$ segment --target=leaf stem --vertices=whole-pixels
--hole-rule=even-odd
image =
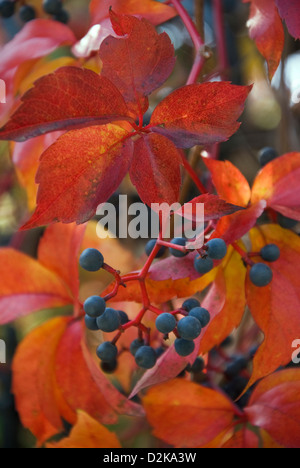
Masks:
[[[184,151],[181,152],[182,158],[182,162],[185,169],[197,187],[200,193],[203,194],[207,193],[207,190],[199,179],[196,173],[187,160],[183,152]]]

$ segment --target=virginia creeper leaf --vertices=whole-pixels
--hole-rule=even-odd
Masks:
[[[116,14],[111,9],[110,14],[112,25],[116,33],[120,38],[116,38],[112,36],[107,37],[102,43],[100,47],[100,57],[103,63],[102,75],[109,79],[119,89],[135,116],[139,116],[147,110],[148,106],[148,101],[143,99],[162,84],[168,77],[172,71],[175,63],[174,48],[167,33],[158,34],[155,29],[149,22],[144,19],[139,19],[133,16],[121,15]]]
[[[296,39],[300,39],[300,5],[298,0],[275,0],[280,15],[283,20],[285,20],[289,33]]]
[[[259,439],[257,435],[252,431],[243,426],[241,429],[234,433],[232,437],[224,444],[223,443],[222,448],[255,448],[259,448]]]
[[[24,427],[28,428],[37,438],[40,443],[41,443],[61,431],[63,426],[59,409],[59,391],[54,376],[55,355],[57,346],[66,328],[69,319],[65,317],[60,317],[54,319],[31,331],[19,345],[15,354],[12,367],[13,371],[13,391],[15,398],[17,409]]]
[[[157,25],[170,19],[177,14],[174,9],[157,1],[149,0],[143,0],[143,3],[139,0],[92,0],[90,4],[90,11],[93,24],[100,24],[108,17],[109,7],[121,14],[134,15],[139,15],[145,18],[153,24]]]
[[[300,220],[300,205],[299,201],[300,193],[299,183],[300,171],[300,152],[288,153],[266,165],[260,172],[254,181],[252,193],[252,204],[262,199],[267,200],[267,206],[281,213],[285,216]]]
[[[250,38],[254,40],[259,51],[267,61],[270,81],[271,80],[280,62],[284,44],[284,31],[280,17],[274,0],[244,0],[244,2],[251,2],[250,15],[248,23]]]
[[[250,386],[259,379],[271,373],[282,365],[288,364],[291,360],[293,341],[298,338],[297,333],[300,329],[300,317],[299,312],[300,292],[299,273],[300,263],[300,240],[297,235],[276,225],[266,225],[250,231],[253,252],[259,252],[262,247],[269,243],[274,243],[280,248],[281,254],[279,259],[271,265],[273,273],[273,279],[269,286],[258,288],[252,284],[248,276],[246,283],[246,291],[247,303],[257,324],[264,334],[265,338],[254,357],[253,366],[253,371],[249,385]]]
[[[0,250],[0,273],[1,277],[0,302],[0,323],[5,324],[29,313],[43,309],[64,306],[68,304],[72,304],[73,300],[68,288],[64,283],[61,278],[34,259],[20,252],[10,248],[4,248]]]
[[[219,142],[228,140],[230,136],[238,130],[240,124],[237,120],[243,111],[245,101],[251,89],[251,86],[239,86],[233,85],[227,82],[210,82],[206,83],[188,85],[176,90],[166,97],[155,109],[152,115],[151,120],[152,130],[169,138],[179,147],[186,148],[196,145],[208,145]]]
[[[154,431],[154,435],[167,443],[176,447],[200,447],[206,444],[212,440],[221,432],[230,427],[233,421],[234,415],[234,406],[224,395],[208,388],[203,387],[192,382],[184,381],[178,379],[153,387],[143,399],[143,403],[147,416],[148,420]]]
[[[267,204],[263,199],[242,211],[240,211],[231,215],[224,217],[218,221],[216,228],[212,235],[212,238],[222,238],[228,245],[240,239],[250,231],[255,225],[258,219],[262,214],[266,208]]]
[[[203,158],[203,161],[207,167],[211,174],[213,183],[220,197],[227,202],[240,206],[247,207],[251,196],[251,189],[246,179],[236,166],[235,166],[229,161],[221,161],[205,158]]]
[[[42,155],[36,180],[40,184],[37,199],[37,208],[30,220],[22,228],[27,229],[57,221],[68,223],[72,222],[83,223],[94,215],[99,204],[105,202],[119,186],[128,170],[132,153],[133,141],[126,139],[129,134],[119,126],[113,125],[93,127],[68,132],[61,137],[47,150]]]
[[[278,372],[262,380],[255,389],[245,410],[251,424],[258,426],[266,430],[277,443],[288,448],[299,448],[300,444],[300,407],[299,403],[300,381],[300,369],[293,369]]]
[[[116,435],[86,413],[84,411],[78,410],[77,414],[78,416],[76,423],[71,430],[70,435],[59,442],[50,443],[46,444],[47,448],[122,448]]]
[[[143,202],[148,205],[166,203],[169,205],[178,202],[181,180],[180,168],[181,160],[179,152],[170,140],[160,135],[154,133],[141,137],[135,142],[134,151],[130,172],[131,180],[135,186]]]
[[[38,79],[33,87],[22,98],[23,102],[0,132],[0,139],[22,141],[49,132],[59,130],[68,130],[87,126],[107,123],[116,120],[128,120],[128,109],[120,92],[106,77],[100,76],[91,70],[74,67],[62,67],[55,72]]]

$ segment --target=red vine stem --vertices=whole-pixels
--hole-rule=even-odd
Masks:
[[[197,187],[200,193],[204,194],[208,192],[207,191],[205,187],[199,179],[198,175],[196,173],[189,163],[186,159],[184,154],[185,153],[181,152],[182,156],[182,162],[185,169]]]
[[[226,46],[226,37],[225,30],[223,9],[222,2],[224,0],[213,0],[213,10],[215,27],[216,41],[218,56],[219,68],[222,79],[226,79],[229,66],[229,62],[228,57]]]

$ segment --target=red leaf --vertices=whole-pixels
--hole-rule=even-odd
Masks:
[[[281,18],[285,20],[289,33],[296,39],[300,39],[300,5],[298,0],[276,0],[276,4],[278,8]]]
[[[154,428],[154,435],[167,443],[176,447],[186,447],[190,448],[203,446],[210,442],[222,432],[231,426],[234,418],[234,406],[224,395],[216,391],[201,386],[195,383],[181,380],[178,379],[156,386],[150,390],[143,399],[143,402],[150,425]]]
[[[35,260],[24,254],[9,248],[0,249],[0,273],[1,277],[0,300],[0,323],[5,324],[29,313],[47,308],[58,307],[73,303],[73,300],[68,289],[62,280],[54,273]]]
[[[258,202],[246,209],[220,219],[216,227],[216,229],[213,233],[212,238],[221,238],[229,245],[236,241],[240,239],[245,235],[256,225],[257,219],[261,216],[264,211],[266,207],[266,203],[263,199],[262,201]]]
[[[266,430],[273,439],[278,443],[288,448],[299,448],[300,444],[300,406],[299,402],[300,386],[300,369],[293,370],[291,369],[278,372],[262,380],[255,389],[252,395],[249,403],[245,410],[251,424],[257,426]]]
[[[254,40],[258,49],[268,63],[269,77],[271,80],[280,62],[284,44],[284,31],[281,20],[276,6],[274,0],[244,0],[244,2],[251,2],[250,15],[248,23],[250,37]]]
[[[244,426],[243,428],[234,433],[234,434],[223,446],[222,444],[222,448],[259,448],[259,437],[252,431],[248,429]]]
[[[129,168],[133,144],[131,140],[125,140],[129,134],[119,126],[110,125],[98,127],[92,127],[68,132],[61,137],[42,155],[36,181],[40,184],[37,199],[37,208],[31,219],[22,228],[27,229],[58,221],[66,223],[76,222],[83,223],[94,215],[99,204],[105,202],[118,187]]]
[[[110,14],[112,24],[116,34],[123,37],[121,39],[110,36],[103,41],[100,47],[100,57],[103,63],[102,75],[108,78],[119,89],[135,116],[139,116],[147,110],[148,106],[148,100],[143,99],[154,90],[164,83],[172,71],[175,63],[174,48],[171,43],[170,39],[166,33],[158,34],[155,29],[148,21],[131,16],[123,15],[118,15],[111,11]]]
[[[291,152],[267,164],[260,172],[254,181],[252,193],[252,204],[262,199],[267,200],[267,206],[279,212],[288,217],[300,220],[300,205],[299,201],[300,193],[299,181],[300,173],[300,152]]]
[[[0,139],[4,140],[8,139],[18,141],[22,141],[45,133],[62,129],[66,130],[110,122],[114,120],[128,120],[128,109],[122,96],[116,87],[106,78],[98,75],[91,70],[74,67],[62,67],[55,72],[38,79],[33,87],[23,96],[21,105],[0,132]]]
[[[271,266],[273,273],[273,279],[269,286],[258,288],[252,284],[248,276],[246,284],[246,293],[248,306],[257,324],[264,334],[265,339],[255,355],[253,363],[253,372],[248,387],[259,379],[269,374],[282,365],[286,365],[291,361],[292,351],[292,344],[295,339],[299,338],[300,322],[299,308],[300,304],[300,238],[292,232],[281,228],[277,225],[265,225],[251,231],[252,250],[258,252],[265,245],[269,243],[275,243],[281,250],[280,258]]]
[[[38,259],[40,263],[63,279],[65,283],[69,288],[75,301],[76,301],[79,295],[79,284],[78,263],[78,259],[81,245],[85,231],[86,226],[78,226],[74,224],[68,225],[56,224],[47,228],[39,243],[38,250]]]
[[[185,204],[178,210],[175,213],[181,216],[190,220],[201,222],[206,222],[211,220],[215,220],[219,219],[223,217],[244,209],[243,207],[234,205],[226,202],[216,195],[210,194],[204,194],[195,198],[189,202]],[[204,219],[197,219],[196,206],[199,204],[204,204]]]
[[[73,410],[81,409],[87,412],[88,414],[104,424],[114,424],[117,420],[117,413],[133,415],[141,415],[142,411],[140,406],[132,402],[129,402],[125,396],[120,393],[100,370],[87,349],[83,335],[83,324],[79,321],[73,321],[64,334],[57,349],[56,376],[58,384],[61,389],[64,398]]]
[[[179,152],[172,142],[161,135],[151,134],[139,138],[135,143],[133,159],[130,170],[130,177],[138,192],[140,197],[146,205],[166,203],[169,205],[178,202],[181,180],[180,168],[181,160]]]
[[[48,448],[122,448],[116,435],[86,413],[80,410],[77,412],[78,418],[68,437],[64,438],[58,442],[49,443],[45,446]]]
[[[92,0],[90,4],[90,11],[92,19],[92,24],[98,24],[102,23],[104,19],[108,18],[109,7],[121,14],[138,15],[142,16],[151,22],[152,24],[157,25],[170,19],[177,14],[176,13],[173,8],[153,0],[143,0],[143,3],[139,0],[131,0],[130,2],[127,0]]]
[[[28,428],[37,438],[40,443],[41,443],[61,431],[63,426],[59,409],[59,391],[54,376],[54,371],[55,355],[58,344],[66,328],[69,319],[65,317],[59,317],[48,322],[30,332],[18,347],[13,360],[13,392],[15,397],[17,409],[24,427]]]
[[[185,86],[173,92],[162,101],[155,109],[151,118],[151,122],[152,130],[169,138],[179,147],[186,148],[196,145],[209,145],[214,143],[228,140],[230,136],[238,130],[240,123],[236,121],[243,111],[245,101],[251,89],[251,86],[238,86],[225,82],[208,82],[210,83],[196,84]]]
[[[205,158],[203,158],[203,161],[207,167],[211,174],[213,183],[220,197],[230,203],[241,206],[246,207],[249,203],[251,196],[251,189],[246,179],[236,166],[234,166],[230,161],[221,161]]]

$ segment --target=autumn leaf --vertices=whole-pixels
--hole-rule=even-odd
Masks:
[[[279,444],[287,448],[299,448],[300,444],[300,407],[299,403],[300,381],[300,373],[299,369],[290,369],[281,371],[269,376],[261,381],[254,390],[248,405],[244,410],[247,415],[250,423],[263,429]]]
[[[177,379],[156,386],[149,390],[143,400],[143,405],[146,411],[147,418],[150,424],[153,428],[154,435],[165,442],[176,447],[188,448],[201,447],[207,444],[223,431],[230,428],[234,419],[234,405],[223,394],[205,387],[203,387],[192,382],[184,381]]]
[[[45,444],[47,448],[122,448],[116,435],[86,413],[84,411],[78,410],[77,414],[78,416],[76,423],[71,430],[70,435],[58,442]]]
[[[92,0],[90,4],[90,11],[92,20],[92,24],[100,24],[109,17],[109,8],[111,8],[119,14],[136,15],[142,16],[153,24],[156,25],[167,21],[176,15],[175,9],[169,6],[153,0],[145,0],[141,3],[140,0],[135,0],[128,2],[128,0]]]
[[[300,205],[299,201],[300,191],[299,187],[300,165],[300,152],[292,152],[284,155],[266,165],[258,174],[253,184],[252,197],[252,204],[262,199],[267,200],[267,206],[281,213],[285,216],[300,220]]]
[[[36,179],[39,184],[37,199],[37,208],[32,217],[21,229],[27,229],[50,223],[54,221],[84,223],[94,215],[99,204],[105,202],[118,187],[128,171],[131,159],[133,142],[127,139],[128,133],[120,127],[115,125],[93,127],[69,132],[60,137],[51,147],[43,153]]]
[[[178,202],[181,183],[181,177],[180,170],[181,158],[179,152],[170,140],[158,134],[150,134],[140,138],[135,142],[134,151],[130,172],[131,180],[135,186],[143,202],[148,205],[166,203],[169,205]]]
[[[1,277],[0,300],[0,323],[5,324],[27,314],[44,309],[64,306],[69,304],[73,304],[73,298],[63,280],[50,270],[34,259],[25,254],[10,248],[4,248],[0,250],[0,273]]]
[[[291,361],[293,341],[298,338],[297,332],[300,328],[299,304],[300,298],[299,275],[298,271],[300,263],[300,241],[297,235],[276,225],[266,225],[253,229],[250,233],[253,251],[258,252],[265,244],[274,243],[280,248],[280,258],[270,266],[273,272],[273,279],[269,286],[258,288],[251,283],[248,275],[246,283],[246,291],[247,303],[257,324],[264,334],[264,341],[255,355],[253,363],[253,372],[248,387],[259,379],[271,373],[282,365],[286,365]]]
[[[230,136],[238,130],[240,123],[236,121],[243,112],[245,100],[251,90],[251,86],[236,86],[226,82],[210,82],[206,83],[189,85],[176,90],[167,96],[155,109],[152,115],[150,123],[153,126],[152,131],[162,134],[170,139],[180,148],[187,148],[196,145],[208,145],[214,143],[228,140]]]
[[[298,0],[275,0],[279,13],[281,17],[286,23],[289,33],[296,39],[300,39],[300,5]]]
[[[158,34],[155,29],[149,22],[144,19],[139,19],[133,16],[123,15],[119,15],[110,10],[110,18],[116,34],[122,38],[116,38],[112,36],[107,37],[102,43],[99,51],[100,57],[103,63],[102,75],[109,79],[119,90],[124,97],[126,102],[131,109],[135,117],[145,113],[148,107],[148,100],[144,98],[164,83],[172,71],[175,64],[174,48],[167,33]],[[123,66],[125,62],[128,66]]]
[[[229,161],[220,161],[207,158],[203,158],[204,163],[210,172],[213,183],[220,197],[227,202],[238,206],[247,207],[251,197],[251,189],[248,182],[238,168]]]
[[[58,343],[66,329],[69,319],[65,317],[60,317],[52,320],[30,332],[22,341],[19,345],[15,354],[12,367],[13,373],[13,391],[15,398],[17,409],[24,427],[28,428],[33,433],[40,443],[41,443],[63,430],[63,426],[59,406],[63,404],[63,400],[59,398],[59,390],[54,378],[54,374],[55,354]],[[64,407],[69,411],[64,402]]]
[[[243,426],[241,429],[236,431],[230,439],[223,444],[221,448],[240,448],[238,449],[245,448],[259,448],[259,437],[252,431]]]
[[[250,14],[248,23],[250,38],[254,40],[259,51],[267,61],[270,81],[272,79],[279,65],[284,45],[284,31],[280,17],[274,0],[243,0],[247,3],[250,2]]]
[[[48,132],[60,130],[69,130],[91,125],[104,124],[114,120],[128,120],[128,110],[123,97],[116,87],[106,78],[90,70],[76,67],[62,67],[55,72],[38,79],[33,86],[22,98],[22,103],[5,126],[0,130],[0,139],[22,141]]]

